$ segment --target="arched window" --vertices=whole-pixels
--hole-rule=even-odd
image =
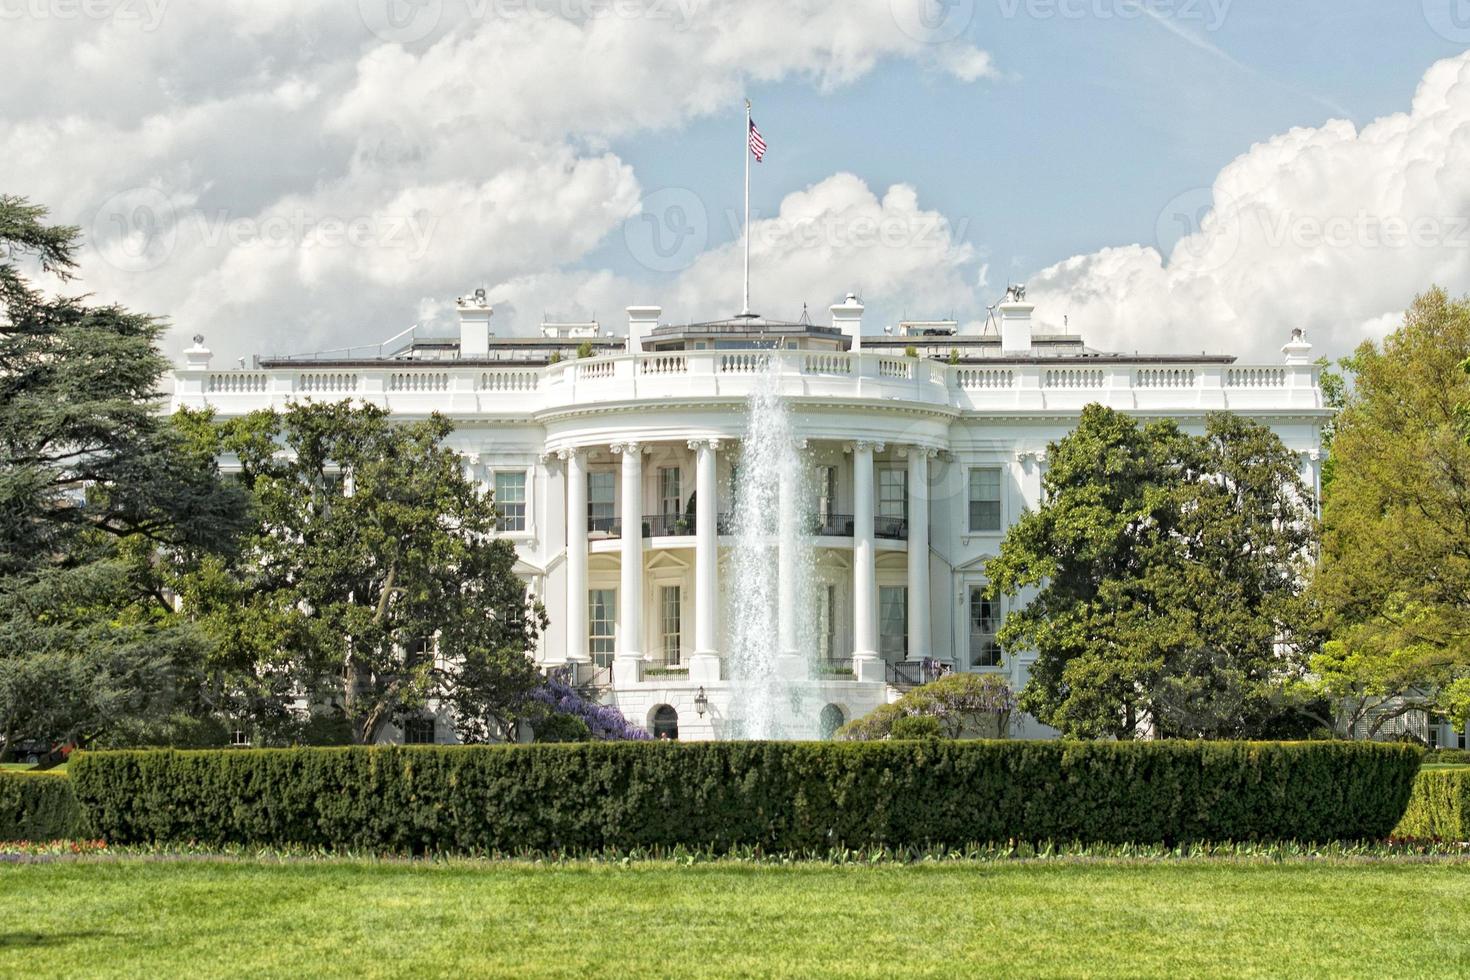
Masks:
[[[843,711],[837,704],[828,704],[821,711],[819,722],[820,735],[823,740],[831,740],[837,731],[845,722],[845,716]]]
[[[652,735],[657,740],[678,740],[678,716],[676,710],[668,705],[661,705],[654,710],[652,717]]]

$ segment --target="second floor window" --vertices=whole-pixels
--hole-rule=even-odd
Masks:
[[[836,508],[836,496],[837,472],[835,467],[823,465],[816,468],[817,511],[818,520],[825,525],[831,520]]]
[[[599,471],[588,473],[588,509],[589,529],[596,531],[610,531],[616,521],[616,474],[611,471]]]
[[[678,517],[682,515],[683,509],[681,486],[681,471],[677,468],[659,468],[659,478],[661,507],[660,514],[665,517]]]
[[[878,472],[878,516],[903,520],[907,515],[906,485],[907,481],[907,471],[900,469],[883,469]]]
[[[1001,506],[1001,470],[996,466],[970,469],[969,494],[969,531],[974,532],[997,532],[1001,530],[1002,521]]]
[[[506,532],[524,532],[527,526],[526,499],[526,474],[522,472],[496,472],[494,476],[494,505],[498,516],[499,530]]]

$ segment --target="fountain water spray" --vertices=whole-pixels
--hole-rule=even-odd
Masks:
[[[818,738],[819,726],[810,673],[817,645],[814,611],[817,605],[813,537],[810,519],[811,484],[804,446],[795,434],[789,407],[779,392],[779,355],[773,353],[749,398],[746,429],[734,484],[734,543],[727,608],[729,664],[734,691],[733,710],[737,738],[764,739]]]

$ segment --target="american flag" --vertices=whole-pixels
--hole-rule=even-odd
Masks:
[[[749,147],[757,162],[761,162],[767,149],[767,145],[752,119],[749,126]]]

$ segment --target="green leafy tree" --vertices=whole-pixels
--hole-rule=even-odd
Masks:
[[[27,276],[50,275],[63,290],[75,271],[76,229],[46,224],[46,211],[19,198],[0,196],[0,498],[0,756],[18,741],[89,743],[112,726],[163,716],[176,704],[179,677],[190,670],[202,651],[200,637],[175,615],[161,584],[160,567],[190,561],[211,548],[226,547],[245,521],[244,496],[221,483],[213,457],[192,451],[185,435],[160,414],[159,380],[168,365],[156,348],[165,324],[155,318],[74,296],[52,295],[33,286]]]
[[[268,715],[298,692],[317,702],[337,702],[358,743],[373,743],[387,724],[420,712],[431,697],[446,699],[460,712],[461,737],[471,741],[508,738],[519,706],[540,678],[529,654],[545,620],[514,571],[516,555],[510,542],[492,537],[496,516],[490,499],[466,476],[460,457],[442,445],[453,424],[438,414],[420,422],[393,423],[382,408],[345,403],[296,405],[283,413],[260,412],[219,425],[217,449],[239,460],[241,485],[252,493],[260,525],[233,562],[209,565],[180,585],[186,607],[214,639],[221,686],[241,693],[255,711]]]
[[[1437,288],[1416,299],[1400,328],[1379,344],[1364,342],[1350,359],[1354,380],[1338,419],[1333,444],[1333,478],[1324,495],[1322,556],[1312,586],[1331,638],[1312,664],[1322,690],[1343,705],[1340,728],[1376,734],[1397,717],[1413,710],[1443,711],[1463,724],[1470,712],[1470,518],[1470,455],[1464,415],[1470,408],[1470,381],[1461,365],[1470,355],[1470,301],[1454,301]]]
[[[1145,732],[1178,737],[1248,737],[1266,730],[1282,712],[1299,708],[1291,683],[1302,668],[1290,645],[1306,618],[1302,591],[1314,537],[1310,494],[1300,478],[1297,459],[1268,428],[1229,414],[1211,414],[1203,436],[1190,436],[1169,420],[1142,424],[1123,414],[1094,404],[1085,409],[1075,431],[1049,449],[1044,504],[1011,527],[997,557],[986,564],[992,592],[1016,600],[1033,589],[1034,597],[1011,611],[998,637],[1005,650],[1032,649],[1038,654],[1019,706],[1070,736],[1131,738]]]

